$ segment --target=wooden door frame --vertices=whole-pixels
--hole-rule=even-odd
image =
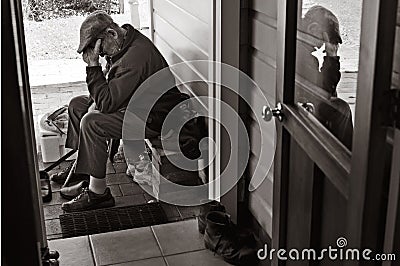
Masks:
[[[396,19],[397,1],[364,1],[361,40],[359,80],[357,90],[358,94],[357,103],[355,127],[353,138],[353,151],[351,155],[335,137],[326,129],[321,127],[316,120],[294,104],[295,73],[298,6],[298,1],[278,1],[277,42],[277,64],[276,101],[283,103],[283,112],[286,118],[277,128],[277,150],[275,158],[274,181],[272,247],[276,250],[286,247],[287,205],[288,184],[289,176],[290,142],[293,137],[300,146],[325,173],[336,187],[349,202],[346,237],[349,237],[349,245],[360,247],[364,246],[372,239],[377,240],[379,221],[368,221],[367,216],[379,210],[383,203],[381,198],[376,197],[383,188],[382,181],[377,180],[376,176],[379,171],[383,171],[383,160],[373,164],[373,158],[383,150],[386,138],[383,117],[388,114],[388,108],[381,108],[387,93],[390,88],[395,25]],[[283,265],[285,263],[274,258],[273,265]],[[379,189],[374,193],[373,188]]]
[[[276,103],[283,102],[294,102],[294,90],[284,90],[285,87],[294,87],[295,69],[294,59],[296,52],[295,47],[297,27],[297,1],[278,1],[277,12],[277,40],[276,71],[277,75],[276,82]],[[274,165],[273,199],[272,244],[272,248],[277,250],[286,246],[287,205],[288,182],[289,172],[290,146],[290,134],[286,129],[278,124],[277,127],[277,141]],[[283,263],[274,258],[272,262],[273,265],[281,265]],[[292,59],[290,64],[290,57]]]
[[[153,14],[154,10],[153,3],[154,0],[148,0],[149,2],[149,6],[148,4],[149,10],[148,10],[150,18],[149,33],[149,37],[152,42],[154,42],[154,19]]]
[[[373,0],[375,1],[363,1],[363,11],[362,20],[359,71],[357,86],[357,94],[363,97],[357,97],[353,143],[353,147],[350,180],[348,219],[348,241],[350,246],[359,247],[368,247],[376,251],[381,251],[383,244],[383,234],[378,229],[382,227],[380,219],[373,219],[381,214],[385,217],[386,213],[381,207],[386,205],[380,197],[379,192],[384,191],[382,174],[385,166],[384,157],[388,122],[385,118],[390,117],[390,106],[387,101],[391,86],[395,32],[398,1]]]
[[[388,197],[388,204],[386,220],[385,233],[384,253],[389,254],[396,252],[395,248],[399,246],[400,224],[400,164],[398,163],[400,160],[400,129],[395,127],[391,141],[393,146],[392,165],[389,190]],[[388,261],[383,264],[384,266],[395,265],[393,261]]]
[[[212,21],[210,27],[210,53],[209,60],[230,65],[239,69],[240,47],[240,0],[210,0],[212,3]],[[233,164],[238,166],[239,155],[230,153],[230,145],[239,147],[239,139],[238,132],[229,132],[228,136],[221,131],[221,125],[214,120],[209,125],[209,136],[215,141],[216,149],[210,146],[209,153],[209,159],[216,151],[216,157],[209,167],[209,175],[210,181],[215,180],[220,174],[229,160],[237,163]],[[209,104],[210,115],[220,120],[223,124],[238,125],[238,116],[223,111],[218,101],[221,101],[231,106],[239,115],[239,96],[229,90],[217,84],[210,84],[209,89],[209,95],[210,99]],[[237,223],[238,197],[237,184],[227,193],[221,196],[221,182],[216,182],[214,186],[210,185],[209,190],[210,199],[220,200],[225,206],[233,221]],[[223,72],[220,65],[210,64],[210,69],[209,71],[210,79],[220,83],[224,80]],[[238,167],[235,169],[228,169],[230,176],[237,176],[239,171]],[[239,84],[239,75],[237,78],[237,84]]]
[[[2,68],[3,77],[8,77],[2,80],[2,124],[4,141],[6,148],[3,152],[2,187],[2,194],[3,206],[2,211],[3,219],[3,227],[5,252],[3,253],[2,262],[12,265],[41,265],[41,253],[47,246],[41,195],[40,190],[36,146],[34,137],[32,108],[31,101],[23,23],[22,7],[20,0],[7,0],[2,3],[2,55],[8,55],[7,66]]]

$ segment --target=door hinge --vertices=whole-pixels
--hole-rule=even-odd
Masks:
[[[392,126],[397,128],[400,129],[400,89],[396,88],[390,90],[390,112],[389,117],[390,125],[388,126]]]

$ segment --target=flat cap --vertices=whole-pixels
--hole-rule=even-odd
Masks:
[[[89,15],[83,22],[80,29],[80,43],[77,52],[79,53],[83,52],[90,43],[94,42],[97,36],[109,26],[113,23],[112,18],[106,12],[102,11],[95,11]]]

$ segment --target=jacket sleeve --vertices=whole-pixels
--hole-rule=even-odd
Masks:
[[[336,56],[325,56],[323,65],[321,69],[322,81],[323,89],[334,94],[336,93],[336,91],[337,85],[340,80],[341,76],[340,69],[340,57]]]
[[[119,67],[113,78],[108,83],[105,77],[100,66],[96,66],[94,67],[87,67],[87,79],[86,79],[90,95],[91,95],[95,102],[98,110],[103,113],[110,113],[115,112],[120,109],[121,105],[127,101],[128,97],[130,97],[140,84],[140,75],[137,70],[130,68]]]

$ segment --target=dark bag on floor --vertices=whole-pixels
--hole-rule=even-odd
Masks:
[[[173,119],[179,123],[177,124],[184,124],[183,128],[178,133],[178,129],[172,128],[166,128],[166,132],[172,132],[171,134],[179,134],[179,146],[183,154],[190,159],[197,159],[201,154],[199,148],[199,143],[203,136],[205,131],[204,120],[202,117],[196,117],[197,113],[193,107],[185,101],[191,98],[190,96],[184,93],[177,94],[166,94],[160,98],[155,107],[156,111],[151,111],[146,125],[149,129],[156,132],[160,132],[166,117],[173,108],[177,107],[178,112],[174,115]],[[159,145],[162,142],[152,141],[153,145],[158,148],[163,148]],[[161,136],[167,138],[169,136]]]

